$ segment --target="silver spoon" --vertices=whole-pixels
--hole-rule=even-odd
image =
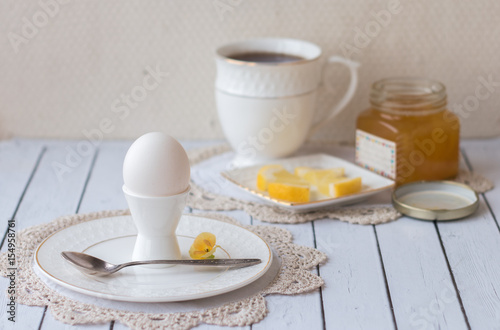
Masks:
[[[85,274],[100,276],[106,276],[114,273],[126,267],[138,265],[157,264],[173,264],[209,266],[240,267],[244,267],[254,265],[261,263],[261,259],[218,259],[168,260],[160,260],[138,261],[129,262],[116,265],[105,261],[96,257],[83,253],[77,252],[65,251],[61,253],[62,257]]]

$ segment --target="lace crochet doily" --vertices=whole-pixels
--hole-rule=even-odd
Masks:
[[[262,221],[274,223],[301,223],[319,219],[327,218],[336,219],[355,224],[371,225],[384,223],[395,220],[402,215],[390,205],[376,205],[360,206],[338,207],[313,212],[303,213],[297,213],[277,207],[243,200],[214,193],[203,188],[191,180],[191,190],[187,205],[195,209],[210,211],[219,211],[242,210]],[[460,170],[459,174],[456,178],[455,181],[470,185],[477,193],[482,193],[493,188],[493,184],[489,180],[478,174],[472,173],[466,170]],[[222,154],[231,150],[228,144],[222,144],[189,151],[188,153],[191,166],[198,164],[215,156]]]
[[[325,254],[313,248],[292,244],[292,234],[284,229],[271,226],[243,226],[249,230],[261,236],[270,244],[281,262],[274,279],[261,289],[244,298],[201,310],[167,313],[147,313],[121,309],[108,308],[70,298],[55,291],[36,275],[32,263],[34,251],[45,238],[59,230],[83,222],[108,217],[127,215],[128,211],[118,210],[65,216],[48,223],[26,228],[17,233],[17,276],[16,280],[17,290],[17,303],[33,306],[47,306],[56,319],[68,324],[87,324],[108,322],[114,320],[135,329],[154,329],[158,328],[181,329],[189,329],[202,323],[225,326],[245,326],[261,321],[268,313],[264,296],[271,294],[293,295],[317,290],[325,282],[319,277],[309,271],[327,259]],[[221,214],[200,214],[200,215],[235,224],[242,225],[232,218]],[[0,256],[0,275],[7,277],[7,254],[3,252]],[[106,301],[109,307],[112,302]]]
[[[454,181],[465,184],[469,186],[478,193],[483,193],[488,191],[494,188],[493,183],[488,179],[479,174],[471,172],[467,170],[462,169],[457,176]]]

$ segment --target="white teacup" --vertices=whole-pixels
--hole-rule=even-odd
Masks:
[[[349,88],[338,104],[330,112],[326,118],[313,125],[316,106],[316,95],[320,85],[322,73],[321,48],[313,43],[293,39],[265,38],[233,43],[220,47],[216,52],[217,74],[215,87],[218,115],[225,136],[237,154],[233,166],[245,166],[291,155],[301,146],[306,139],[332,120],[348,103],[353,96],[357,86],[357,70],[359,63],[337,56],[330,57],[327,63],[341,63],[349,68],[351,75]],[[269,58],[269,54],[275,54],[280,58]]]

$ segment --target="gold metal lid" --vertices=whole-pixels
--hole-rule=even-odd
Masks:
[[[392,195],[392,201],[395,208],[400,212],[411,217],[424,220],[453,220],[463,218],[475,212],[479,205],[479,199],[476,192],[466,185],[450,181],[422,181],[402,185],[395,189]]]

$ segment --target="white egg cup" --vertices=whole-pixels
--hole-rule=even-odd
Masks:
[[[153,197],[135,194],[124,186],[123,191],[127,201],[132,217],[137,229],[138,233],[132,256],[133,261],[153,260],[162,259],[181,259],[181,254],[175,232],[183,212],[190,187],[183,192],[179,194],[169,196]],[[149,265],[143,267],[158,268],[172,267],[172,265]]]

